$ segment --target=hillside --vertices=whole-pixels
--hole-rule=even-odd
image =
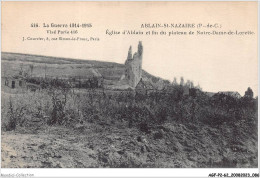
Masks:
[[[1,62],[2,64],[2,68],[1,72],[2,76],[10,76],[17,75],[20,70],[26,71],[30,76],[35,77],[46,77],[44,76],[55,78],[75,78],[86,79],[94,77],[103,77],[107,84],[115,85],[120,79],[124,75],[125,69],[125,65],[117,63],[109,62],[104,62],[92,60],[85,60],[66,58],[62,58],[45,56],[24,54],[2,52]],[[145,71],[144,70],[142,78],[151,80],[156,82],[160,79],[152,75]],[[30,70],[30,66],[33,66],[33,71]]]

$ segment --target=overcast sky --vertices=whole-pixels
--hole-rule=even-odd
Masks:
[[[2,2],[2,51],[7,52],[14,52],[73,58],[88,59],[124,63],[126,59],[129,46],[133,45],[133,53],[137,50],[138,41],[142,41],[144,46],[143,69],[152,74],[172,81],[174,77],[178,78],[182,76],[186,79],[193,80],[195,84],[199,83],[203,90],[215,92],[220,91],[238,91],[242,96],[249,85],[257,95],[258,70],[257,49],[257,2],[94,2]],[[221,31],[237,30],[240,31],[253,31],[255,35],[239,36],[232,35],[206,36],[194,36],[140,35],[113,35],[111,36],[106,34],[106,29],[119,31],[128,30],[141,30],[145,32],[151,30],[161,31],[165,29],[141,29],[141,24],[146,23],[169,23],[200,23],[205,24],[209,23],[213,24],[217,23],[222,25]],[[73,22],[80,23],[92,23],[92,28],[78,28],[78,35],[51,35],[47,34],[46,30],[66,30],[66,28],[43,28],[42,23],[68,24]],[[85,41],[22,41],[22,37],[72,37],[95,37],[100,39],[99,41],[83,42]],[[167,29],[169,31],[189,31],[190,29]],[[41,27],[35,28],[30,27],[31,23],[38,23]],[[202,31],[210,31],[215,29],[205,29]],[[192,30],[196,32],[197,28]]]

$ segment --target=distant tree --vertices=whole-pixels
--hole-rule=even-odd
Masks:
[[[194,84],[192,80],[190,83],[190,88],[194,88]]]
[[[198,85],[194,88],[200,89],[198,90],[202,90],[202,87],[201,89],[199,82]]]
[[[169,80],[165,80],[165,84],[167,85],[171,83]]]
[[[174,85],[178,85],[177,78],[175,76],[172,83]]]
[[[253,92],[251,88],[249,86],[246,92],[245,90],[245,94],[244,97],[249,98],[253,98]]]
[[[34,66],[35,65],[31,64],[29,66],[30,68],[31,76],[32,78],[32,74],[34,67]]]
[[[23,75],[23,63],[21,63],[20,66],[19,75]]]
[[[45,61],[45,65],[44,69],[45,69],[44,77],[46,80],[46,70],[47,68],[46,63]]]
[[[183,86],[184,86],[184,78],[182,76],[180,79],[180,85]]]
[[[193,88],[193,82],[189,80],[188,79],[185,85],[186,86],[189,88]]]

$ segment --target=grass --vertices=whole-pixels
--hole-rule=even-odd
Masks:
[[[98,89],[67,89],[51,88],[33,92],[26,90],[22,93],[12,94],[2,91],[2,129],[3,133],[15,132],[42,135],[49,135],[54,138],[64,135],[62,139],[68,140],[66,136],[69,132],[75,137],[74,142],[78,144],[86,143],[86,148],[93,150],[94,167],[257,167],[257,100],[244,97],[240,99],[222,95],[217,95],[210,97],[201,92],[194,96],[182,95],[182,89],[179,85],[173,89],[171,93],[152,92],[148,95],[136,94],[132,91],[109,91]],[[46,132],[46,130],[54,130],[51,128],[59,128],[59,132]],[[73,166],[79,166],[89,165],[81,161]],[[67,146],[63,144],[62,149]]]

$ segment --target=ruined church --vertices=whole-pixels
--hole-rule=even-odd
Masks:
[[[142,67],[143,49],[142,43],[140,40],[138,46],[138,51],[133,54],[135,55],[132,55],[132,46],[130,46],[128,53],[128,55],[125,64],[126,69],[125,72],[125,78],[127,82],[130,86],[135,88],[138,83],[141,79],[142,73]]]

